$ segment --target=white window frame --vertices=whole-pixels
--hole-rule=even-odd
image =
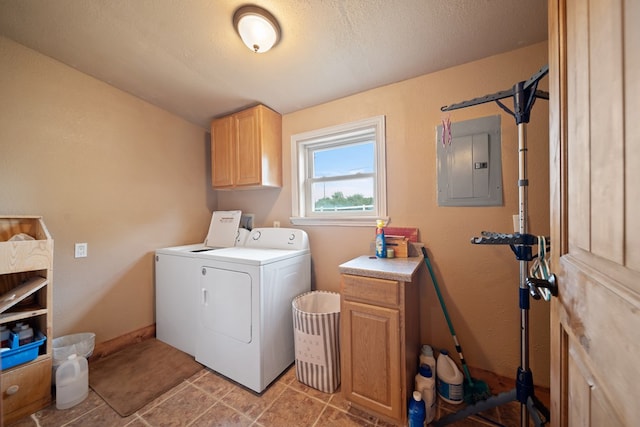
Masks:
[[[350,226],[368,226],[375,225],[375,220],[382,219],[388,224],[387,209],[386,184],[386,163],[385,116],[381,115],[370,118],[293,135],[291,141],[292,212],[291,223],[295,225],[327,225]],[[360,136],[374,133],[374,169],[374,210],[357,214],[333,212],[320,214],[309,212],[308,191],[309,184],[308,180],[310,163],[309,156],[309,148],[332,147],[353,143]],[[364,173],[361,177],[370,176]]]

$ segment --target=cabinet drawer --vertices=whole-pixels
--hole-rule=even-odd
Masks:
[[[51,387],[52,361],[50,357],[44,357],[42,359],[13,368],[2,373],[1,382],[2,400],[3,412],[5,416],[5,422],[15,416],[14,411],[31,413],[49,403],[51,398]],[[29,412],[30,408],[36,408]]]
[[[345,300],[356,301],[392,307],[398,307],[400,304],[400,283],[397,281],[367,277],[342,274],[342,295]]]

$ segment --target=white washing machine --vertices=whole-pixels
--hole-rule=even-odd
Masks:
[[[156,324],[156,338],[195,357],[195,347],[197,336],[197,319],[194,315],[198,306],[198,299],[199,261],[193,255],[192,250],[201,250],[203,245],[198,244],[186,246],[160,249],[156,250],[155,260]]]
[[[307,235],[303,230],[282,228],[255,228],[249,235],[243,247],[232,247],[206,252],[193,253],[199,262],[199,286],[197,336],[195,354],[196,360],[223,375],[258,393],[262,392],[272,381],[294,362],[294,339],[291,303],[295,297],[310,290],[311,273],[309,244]]]

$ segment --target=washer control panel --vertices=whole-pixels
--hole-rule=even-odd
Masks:
[[[301,229],[283,228],[254,228],[247,239],[245,245],[246,247],[280,249],[286,249],[295,250],[308,249],[309,245],[307,233]]]

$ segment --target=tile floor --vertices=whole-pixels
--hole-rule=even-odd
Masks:
[[[315,390],[297,381],[293,365],[263,393],[258,395],[205,368],[127,418],[121,417],[96,394],[90,388],[88,398],[80,404],[66,410],[57,410],[54,404],[6,427],[50,427],[75,426],[106,427],[127,426],[131,427],[188,426],[194,427],[229,426],[281,427],[292,426],[383,426],[390,427],[388,423],[350,407],[339,392],[328,394]],[[508,427],[519,427],[519,404],[513,403],[490,411],[489,416],[501,424],[495,424],[476,417],[468,418],[451,425],[455,427],[500,425]],[[439,417],[460,408],[443,402],[438,405]]]

